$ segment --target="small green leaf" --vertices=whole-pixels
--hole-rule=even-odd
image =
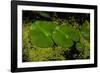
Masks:
[[[83,37],[89,40],[90,36],[90,25],[88,21],[86,21],[82,24],[81,29],[82,30],[80,30],[82,35],[85,36]]]

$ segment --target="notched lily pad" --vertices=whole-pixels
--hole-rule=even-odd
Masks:
[[[80,32],[71,26],[67,26],[63,25],[65,26],[61,26],[61,29],[64,33],[68,35],[70,39],[76,42],[78,41],[80,37],[79,33]]]
[[[61,26],[58,27],[57,25],[54,31],[53,32],[53,36],[52,34],[53,38],[53,40],[57,43],[55,44],[59,44],[57,45],[60,46],[68,48],[72,46],[74,41],[75,41],[75,42],[79,40],[79,32],[71,27],[69,27],[65,25]]]
[[[63,33],[63,32],[59,30],[55,30],[52,35],[53,39],[57,45],[65,48],[68,48],[73,45],[73,43],[71,39],[70,40],[68,35]]]
[[[36,21],[32,24],[31,29],[31,39],[33,40],[31,40],[34,45],[38,47],[44,48],[51,47],[53,44],[53,42],[51,38],[51,34],[53,30],[55,27],[55,26],[52,22],[48,21]]]

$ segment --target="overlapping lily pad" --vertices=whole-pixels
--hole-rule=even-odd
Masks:
[[[68,48],[72,46],[74,41],[78,41],[79,39],[79,32],[72,28],[73,27],[69,27],[65,25],[64,26],[60,26],[59,28],[58,25],[55,29],[55,31],[53,31],[53,35],[52,35],[54,40],[56,43],[57,44],[59,45],[57,46],[61,46],[67,48]]]
[[[32,44],[33,42],[35,46],[36,45],[38,47],[44,48],[51,47],[53,44],[53,42],[51,38],[51,34],[53,30],[55,27],[54,23],[53,23],[49,21],[37,21],[33,23],[31,27],[31,34]]]

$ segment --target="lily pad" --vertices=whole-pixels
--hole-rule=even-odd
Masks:
[[[78,41],[80,37],[79,33],[80,32],[71,26],[68,26],[64,25],[66,26],[61,26],[61,30],[66,34],[68,35],[70,39],[76,42]]]
[[[65,48],[68,48],[73,45],[73,43],[71,39],[69,39],[69,36],[65,34],[60,30],[56,30],[54,31],[52,36],[54,40],[57,45]]]
[[[38,47],[44,48],[51,47],[53,44],[53,42],[51,38],[51,34],[53,30],[55,27],[55,26],[52,22],[48,21],[36,21],[32,24],[31,29],[31,39],[33,44]]]
[[[86,21],[82,24],[81,29],[82,30],[80,30],[82,35],[85,36],[83,37],[89,40],[90,36],[90,25],[88,21]]]
[[[55,31],[53,31],[53,36],[52,34],[53,39],[56,43],[58,46],[62,46],[63,47],[68,48],[72,46],[74,41],[78,41],[79,39],[79,32],[75,30],[71,27],[69,27],[65,25],[61,26],[56,26]]]

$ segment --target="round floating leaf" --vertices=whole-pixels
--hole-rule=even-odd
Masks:
[[[58,27],[55,28],[55,32],[54,30],[52,35],[53,39],[57,45],[62,47],[67,48],[71,47],[73,44],[73,42],[70,38],[69,34],[68,33],[69,29],[64,30],[66,29],[61,30],[61,27],[56,26]],[[65,32],[66,30],[66,34]]]
[[[68,35],[70,39],[77,42],[79,39],[80,38],[79,31],[74,28],[71,26],[61,26],[61,29],[64,33]]]
[[[52,22],[48,21],[36,21],[32,24],[31,29],[31,36],[32,42],[35,46],[43,48],[51,47],[53,44],[53,42],[51,38],[51,34],[53,30],[55,27],[55,26]]]
[[[76,42],[78,41],[80,37],[79,32],[78,30],[73,29],[71,30],[70,30],[69,34],[71,39]]]
[[[82,24],[81,29],[81,34],[85,37],[83,38],[89,39],[90,37],[90,25],[88,21],[86,21]]]

